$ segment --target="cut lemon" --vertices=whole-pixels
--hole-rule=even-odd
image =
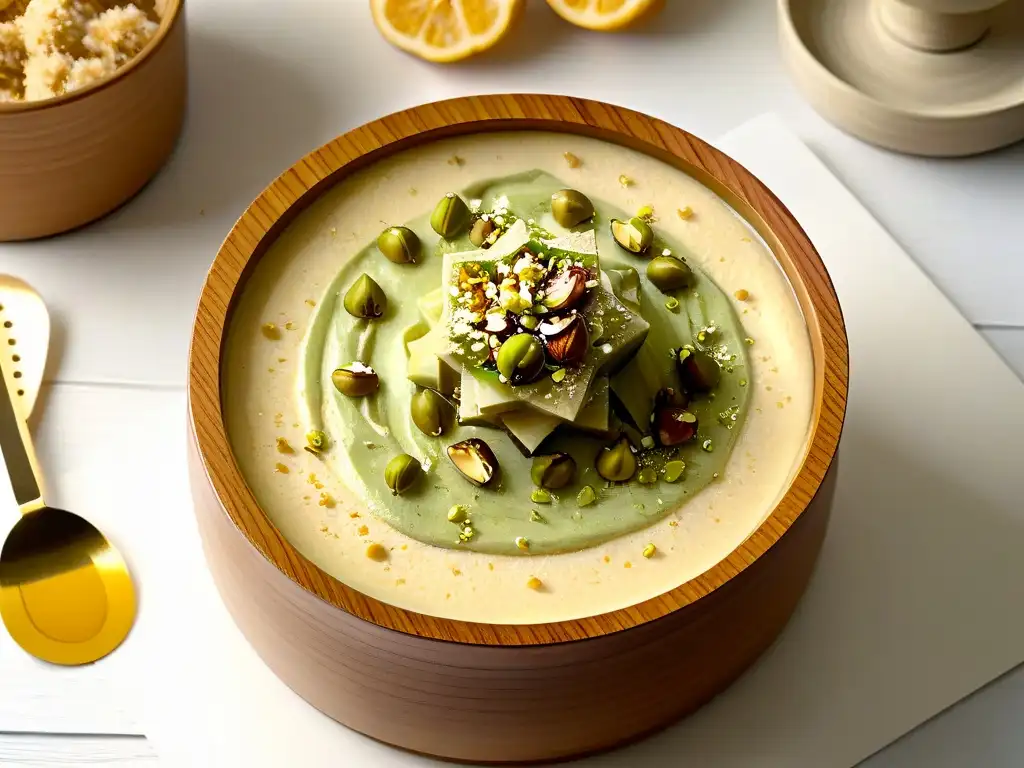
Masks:
[[[548,4],[558,15],[575,25],[583,28],[600,31],[615,31],[624,29],[657,13],[664,6],[664,0],[547,0]]]
[[[387,41],[401,49],[432,62],[451,62],[461,60],[482,52],[492,47],[507,34],[523,7],[525,0],[370,0],[374,22]]]

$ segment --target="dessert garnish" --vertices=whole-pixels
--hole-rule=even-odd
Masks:
[[[610,225],[612,235],[616,243],[631,253],[639,255],[645,254],[651,247],[653,240],[653,232],[649,224],[642,217],[634,217],[626,221],[612,219]]]
[[[563,189],[553,194],[551,198],[551,212],[556,222],[561,226],[568,228],[573,228],[592,218],[595,212],[593,204],[586,196],[576,190],[570,189]]]
[[[604,447],[599,453],[595,463],[595,467],[599,475],[604,479],[610,482],[625,482],[631,479],[636,472],[637,464],[635,450],[626,437],[620,437],[612,444]]]
[[[483,487],[492,481],[498,469],[498,462],[493,452],[486,442],[478,438],[471,438],[448,447],[447,452],[449,457],[454,465],[465,478],[475,485]]]
[[[332,372],[332,382],[339,392],[348,397],[363,397],[376,392],[379,387],[379,378],[374,369],[360,362],[356,361],[340,367]]]
[[[343,302],[344,307],[349,314],[359,318],[369,319],[382,317],[385,311],[387,303],[386,297],[380,286],[368,275],[364,273],[354,282],[345,295]]]
[[[379,235],[376,242],[378,249],[389,261],[399,264],[408,264],[418,262],[421,251],[421,244],[417,235],[409,228],[402,226],[393,226],[386,229]]]
[[[470,210],[466,203],[459,195],[449,192],[437,203],[430,219],[431,228],[439,235],[450,240],[462,233],[468,227],[471,214]]]
[[[451,407],[446,399],[433,390],[429,389],[423,389],[412,396],[410,410],[411,419],[420,431],[429,436],[436,437],[443,434],[451,420]]]
[[[654,258],[648,263],[646,270],[646,277],[654,286],[664,293],[676,290],[686,289],[691,285],[693,278],[692,272],[688,265],[681,259],[674,256],[661,255]]]
[[[405,454],[399,454],[390,460],[385,469],[385,482],[394,495],[400,495],[411,489],[416,483],[422,473],[422,467],[419,461],[411,455]]]
[[[574,480],[576,472],[576,464],[573,458],[565,453],[554,453],[554,454],[538,456],[533,459],[531,470],[531,478],[535,485],[542,489],[557,490],[569,484]]]

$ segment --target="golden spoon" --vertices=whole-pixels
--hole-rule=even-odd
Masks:
[[[46,306],[41,296],[32,286],[20,279],[9,275],[0,274],[0,356],[5,357],[10,365],[10,378],[15,392],[18,409],[27,420],[31,415],[39,395],[46,365],[49,346],[51,322]]]
[[[94,662],[116,649],[130,632],[136,615],[136,596],[131,576],[121,555],[94,526],[73,513],[47,506],[43,498],[42,479],[26,422],[15,403],[8,376],[9,364],[5,355],[0,355],[0,445],[22,516],[7,537],[0,552],[0,616],[11,636],[24,650],[42,660],[61,665],[78,665]]]

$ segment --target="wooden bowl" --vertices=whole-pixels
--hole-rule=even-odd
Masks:
[[[697,709],[736,679],[780,633],[805,589],[826,531],[835,474],[834,460],[845,413],[848,381],[847,340],[839,304],[823,264],[792,215],[756,178],[727,156],[684,131],[642,114],[597,102],[558,96],[505,95],[456,99],[414,108],[357,128],[307,156],[270,185],[237,222],[214,261],[199,302],[190,355],[189,405],[191,481],[199,526],[209,566],[223,598],[239,627],[272,670],[313,706],[359,732],[409,750],[455,760],[479,762],[523,762],[560,759],[609,748],[637,738]],[[232,309],[252,267],[283,229],[324,190],[352,172],[397,151],[453,135],[506,130],[543,130],[585,135],[632,148],[665,161],[715,191],[762,235],[792,284],[808,326],[814,364],[814,403],[808,449],[784,497],[759,528],[718,565],[678,588],[624,610],[564,622],[532,625],[499,625],[448,620],[396,608],[342,584],[309,561],[281,535],[258,504],[232,456],[221,407],[221,354]]]
[[[85,225],[112,211],[138,193],[166,162],[182,129],[187,91],[185,0],[155,0],[162,19],[159,30],[146,49],[107,80],[54,99],[0,105],[0,241],[24,240],[57,234]]]

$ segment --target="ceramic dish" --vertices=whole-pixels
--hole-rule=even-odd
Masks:
[[[24,240],[57,234],[85,225],[111,212],[139,192],[168,160],[183,126],[187,85],[185,13],[183,0],[156,0],[155,6],[162,23],[143,51],[105,80],[52,99],[0,104],[0,234],[0,241]],[[6,9],[8,15],[25,4],[18,3]]]
[[[356,129],[312,153],[276,180],[239,220],[217,255],[199,301],[190,359],[191,469],[197,517],[210,569],[236,622],[267,664],[308,702],[357,731],[406,749],[456,760],[510,763],[564,758],[620,745],[694,710],[730,684],[779,634],[804,591],[825,533],[847,393],[847,343],[839,304],[820,258],[788,211],[738,163],[685,132],[642,114],[596,102],[553,96],[509,95],[460,99],[417,107]],[[494,304],[464,332],[496,351],[467,362],[455,340],[463,301]],[[460,416],[435,430],[415,405],[425,386],[451,400]],[[563,219],[562,188],[587,196],[597,210]],[[570,326],[592,341],[577,358],[556,343]],[[667,285],[654,262],[687,263],[685,280]],[[553,434],[529,432],[538,419],[532,408],[558,414]],[[561,481],[546,471],[559,453],[575,460]],[[457,390],[443,382],[439,359],[462,372]],[[514,320],[519,331],[491,330],[492,313]],[[692,369],[702,354],[714,363],[714,381]],[[496,407],[479,393],[493,385],[509,396]],[[451,334],[452,348],[428,346],[437,328]],[[491,447],[472,461],[463,460],[467,441]],[[485,291],[488,269],[506,278]],[[574,274],[582,275],[577,291],[560,291]],[[526,365],[537,344],[545,365]],[[532,284],[536,298],[514,306]],[[673,438],[678,423],[694,432]],[[506,294],[513,273],[519,294]]]

